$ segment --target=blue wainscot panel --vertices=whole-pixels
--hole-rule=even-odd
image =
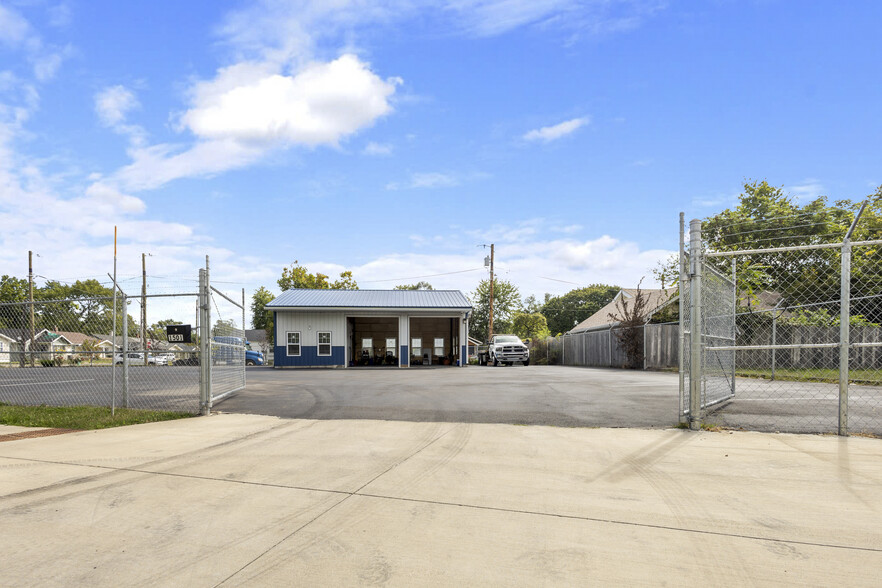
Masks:
[[[400,345],[400,351],[401,365],[404,367],[409,367],[409,361],[410,357],[408,351],[408,345]]]
[[[318,356],[317,350],[317,346],[301,346],[301,356],[287,356],[285,346],[276,345],[274,352],[274,365],[280,367],[319,367],[344,366],[345,348],[342,346],[333,346],[331,356]]]

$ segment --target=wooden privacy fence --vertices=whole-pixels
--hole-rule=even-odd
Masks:
[[[774,364],[777,368],[800,369],[836,369],[839,359],[839,350],[834,348],[803,348],[802,344],[829,343],[838,341],[839,327],[785,325],[777,326],[774,343],[768,330],[758,331],[756,335],[740,331],[743,345],[790,345],[795,347],[785,349],[737,350],[737,365],[768,369]],[[629,363],[616,335],[620,329],[603,329],[565,335],[548,341],[550,363],[574,366],[599,367],[625,367]],[[679,329],[676,323],[646,324],[641,330],[644,353],[643,369],[662,369],[679,367]],[[850,350],[850,368],[855,369],[879,369],[882,364],[882,347],[859,345],[882,341],[882,327],[852,326],[851,331],[851,344],[859,344]]]
[[[622,329],[614,328],[568,334],[558,338],[552,346],[560,351],[555,354],[562,365],[594,367],[627,367],[630,362],[620,343],[618,336]],[[678,368],[678,339],[679,327],[677,323],[649,324],[640,328],[640,337],[644,354],[643,369]]]

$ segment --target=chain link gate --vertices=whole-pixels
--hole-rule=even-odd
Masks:
[[[681,217],[680,293],[681,315],[680,419],[697,429],[705,418],[721,426],[768,431],[882,435],[882,240],[849,242],[860,216],[858,212],[843,242],[758,249],[704,251],[700,221],[691,221],[688,251]]]
[[[690,240],[690,251],[699,252],[692,258],[686,253],[681,214],[680,307],[681,324],[680,407],[680,420],[688,419],[693,412],[697,414],[704,410],[734,398],[736,389],[735,368],[735,340],[736,332],[735,319],[736,293],[734,276],[730,278],[707,262],[700,254],[701,246],[700,238]],[[692,369],[693,361],[700,367],[697,371]]]

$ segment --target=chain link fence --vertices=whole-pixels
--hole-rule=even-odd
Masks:
[[[204,279],[151,278],[145,285],[143,278],[121,278],[116,281],[115,296],[95,296],[85,292],[65,299],[0,303],[0,403],[19,405],[80,406],[163,410],[196,413],[210,410],[212,402],[244,388],[244,303],[217,304],[204,269]],[[191,325],[190,341],[169,341],[166,335],[166,325]],[[94,282],[106,290],[114,291],[112,280],[105,285]],[[215,317],[219,322],[211,329],[206,328]],[[152,325],[147,324],[148,311],[154,319]]]
[[[698,265],[685,270],[687,260],[681,261],[683,304],[683,364],[681,368],[681,408],[694,424],[700,421],[749,430],[852,434],[882,434],[882,255],[878,254],[882,241],[845,242],[734,251],[703,251],[700,221],[693,221],[690,250],[697,253]],[[692,404],[692,394],[701,393],[701,404]]]
[[[211,366],[210,370],[212,397],[212,402],[218,401],[244,388],[246,380],[245,369],[246,362],[245,351],[246,339],[244,327],[245,323],[245,303],[243,290],[241,303],[237,302],[234,297],[212,287],[209,292],[211,308],[215,313],[216,318],[211,326]]]

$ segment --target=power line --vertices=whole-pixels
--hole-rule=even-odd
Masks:
[[[362,283],[373,283],[390,282],[408,280],[426,278],[450,275],[458,274],[476,271],[484,270],[484,266],[479,268],[476,268],[451,272],[442,273],[427,275],[417,276],[378,280],[361,280]]]
[[[582,284],[569,281],[552,278],[547,277],[543,276],[536,276],[543,279],[544,279],[553,281],[581,286]]]

